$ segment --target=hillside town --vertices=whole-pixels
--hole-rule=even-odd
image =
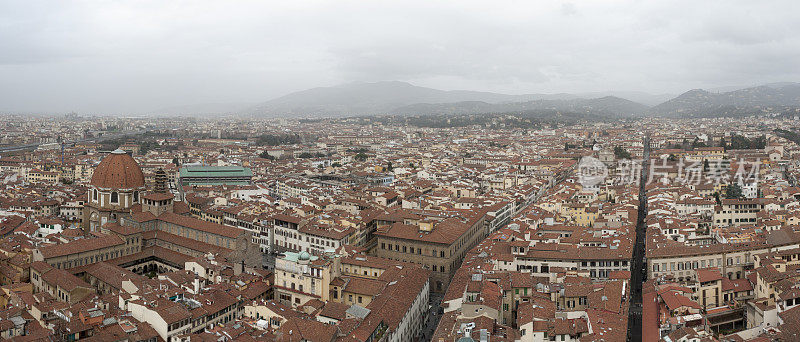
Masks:
[[[798,341],[800,334],[800,188],[797,184],[800,155],[796,121],[780,118],[670,120],[651,118],[516,127],[500,118],[487,123],[433,127],[357,119],[162,119],[65,116],[44,118],[7,115],[0,119],[0,338],[16,341],[487,341]]]

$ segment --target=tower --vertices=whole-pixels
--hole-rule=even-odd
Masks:
[[[155,183],[154,192],[159,193],[167,193],[168,189],[167,186],[168,178],[167,180],[167,175],[163,168],[159,168],[155,173]]]

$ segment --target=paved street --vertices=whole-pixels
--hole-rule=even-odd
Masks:
[[[429,312],[424,326],[423,327],[422,335],[419,341],[430,341],[432,336],[435,331],[439,321],[441,314],[439,313],[441,300],[443,295],[431,293],[430,298],[430,302],[431,308]]]

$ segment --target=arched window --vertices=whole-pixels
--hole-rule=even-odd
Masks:
[[[133,194],[133,202],[136,203],[139,201],[139,192],[137,191],[136,190]]]
[[[119,196],[117,192],[113,192],[112,191],[110,200],[112,204],[118,204],[119,202]]]
[[[97,189],[94,189],[93,192],[93,201],[95,201],[95,203],[98,199],[98,193]]]

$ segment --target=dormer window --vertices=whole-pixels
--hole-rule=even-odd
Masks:
[[[97,202],[96,201],[98,200],[98,193],[97,189],[93,189],[93,201]]]
[[[133,194],[133,201],[134,203],[138,203],[139,199],[139,192],[137,191],[136,190]]]
[[[112,192],[111,195],[110,202],[113,204],[119,204],[119,194],[116,192]]]

